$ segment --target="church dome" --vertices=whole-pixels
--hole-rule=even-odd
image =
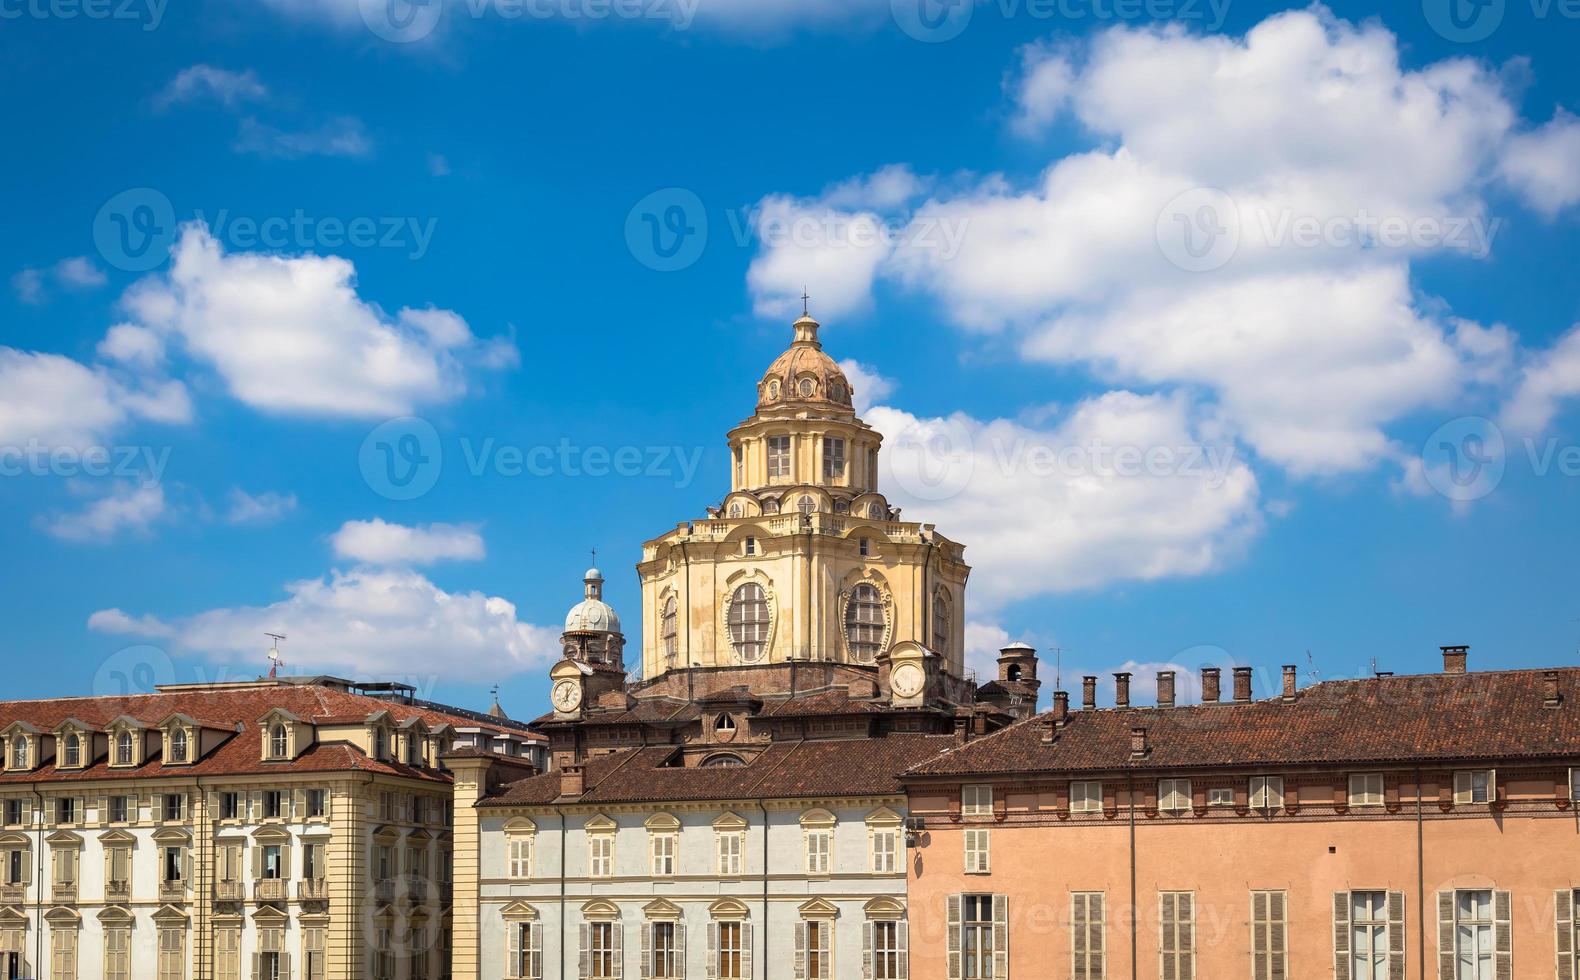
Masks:
[[[849,381],[833,359],[823,351],[817,334],[820,324],[808,315],[804,315],[793,323],[794,339],[790,347],[770,365],[759,384],[758,409],[809,407],[830,407],[845,412],[851,411],[852,393]]]
[[[584,575],[584,599],[569,610],[565,620],[565,632],[594,631],[612,633],[619,633],[621,629],[620,619],[612,608],[602,600],[603,576],[597,568],[590,568]]]

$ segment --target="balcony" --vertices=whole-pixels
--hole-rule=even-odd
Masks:
[[[396,882],[392,879],[381,879],[374,884],[374,896],[376,901],[382,904],[388,904],[393,903],[396,889]]]
[[[160,882],[158,898],[161,902],[174,903],[182,903],[186,901],[186,882],[179,880],[165,880]]]
[[[0,904],[22,904],[26,899],[27,885],[19,883],[0,884]]]
[[[52,887],[52,900],[56,903],[75,903],[77,895],[77,883],[56,881]]]
[[[215,897],[217,901],[239,902],[245,900],[245,884],[240,881],[219,881],[215,887]]]
[[[254,881],[254,899],[261,902],[282,901],[288,899],[288,882],[280,878],[262,878]]]
[[[404,885],[404,898],[407,903],[414,906],[426,903],[429,888],[428,881],[414,877],[407,879]]]
[[[119,879],[111,879],[106,881],[105,888],[105,901],[110,902],[126,902],[131,900],[131,884],[129,880]]]
[[[312,878],[300,881],[297,886],[297,896],[299,901],[324,901],[328,899],[328,891],[327,880],[322,878]]]

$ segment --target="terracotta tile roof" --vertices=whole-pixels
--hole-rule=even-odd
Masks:
[[[585,770],[585,793],[574,801],[580,804],[775,799],[850,796],[896,795],[903,790],[895,775],[954,743],[950,736],[905,734],[873,739],[839,739],[772,743],[742,767],[690,768],[668,765],[679,749],[672,745],[627,750],[588,760]],[[560,773],[550,773],[507,784],[479,804],[488,807],[550,804],[559,799]]]
[[[778,701],[765,708],[760,714],[773,717],[816,716],[880,713],[887,711],[886,707],[870,700],[852,699],[844,687]]]
[[[444,713],[429,705],[407,705],[326,686],[309,684],[280,684],[271,686],[181,690],[144,695],[0,702],[0,729],[19,721],[50,733],[68,718],[75,719],[98,731],[124,715],[152,726],[178,713],[205,720],[205,727],[236,733],[189,765],[165,765],[157,753],[138,768],[111,768],[104,757],[84,769],[57,770],[54,761],[29,772],[0,772],[0,786],[53,781],[263,774],[289,772],[367,771],[420,779],[449,781],[448,774],[370,758],[354,747],[340,742],[319,743],[288,763],[262,761],[258,719],[278,707],[313,724],[362,719],[379,710],[387,710],[397,724],[417,717],[432,727],[442,723],[479,727],[475,719]],[[481,727],[523,735],[519,729],[495,724]]]
[[[1292,704],[1279,699],[1170,708],[1137,708],[1072,711],[1055,744],[1044,743],[1046,712],[914,766],[907,777],[1060,771],[1224,767],[1269,764],[1307,765],[1462,760],[1580,757],[1580,669],[1567,668],[1557,671],[1564,700],[1559,708],[1544,708],[1544,670],[1417,675],[1322,682],[1302,690]],[[1146,726],[1150,754],[1143,760],[1131,759],[1131,728]]]

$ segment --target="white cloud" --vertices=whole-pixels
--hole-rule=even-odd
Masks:
[[[37,304],[43,301],[44,295],[44,284],[43,275],[38,269],[30,268],[24,268],[15,274],[12,279],[12,286],[21,301],[30,304]]]
[[[55,278],[64,285],[80,288],[91,288],[103,285],[107,280],[106,274],[84,255],[64,259],[57,263],[54,269]]]
[[[391,523],[376,518],[370,521],[348,521],[332,535],[330,542],[336,556],[372,565],[420,565],[449,560],[480,560],[486,556],[483,537],[474,526],[437,523],[420,526],[408,526]]]
[[[96,351],[100,357],[113,361],[146,368],[154,367],[163,362],[165,354],[163,338],[155,331],[129,323],[113,325],[97,346]]]
[[[0,446],[22,446],[35,442],[46,447],[84,447],[102,443],[112,432],[134,417],[173,423],[189,421],[192,409],[184,386],[178,382],[123,380],[104,368],[87,366],[61,355],[0,347]]]
[[[1033,44],[1022,51],[1022,69],[1013,83],[1013,101],[1016,108],[1011,126],[1022,136],[1033,137],[1041,134],[1068,108],[1075,83],[1075,72],[1065,52],[1059,48]]]
[[[1503,408],[1499,421],[1512,432],[1527,435],[1539,434],[1557,413],[1563,400],[1580,394],[1580,324],[1576,324],[1546,350],[1532,354],[1523,369],[1513,394]]]
[[[262,524],[273,523],[297,508],[298,501],[296,495],[267,491],[254,495],[237,486],[230,491],[229,507],[226,517],[227,522],[233,524]]]
[[[162,109],[203,100],[212,100],[232,110],[246,103],[266,102],[270,93],[253,70],[234,71],[203,64],[197,64],[184,69],[175,76],[155,98],[155,105]]]
[[[1218,424],[1194,411],[1186,397],[1112,392],[1073,406],[1055,426],[1036,428],[1003,419],[984,422],[958,414],[946,419],[921,419],[892,407],[876,406],[865,418],[885,436],[881,483],[891,502],[925,514],[953,539],[968,543],[976,608],[986,612],[1028,596],[1210,572],[1237,556],[1261,528],[1256,478]]]
[[[466,391],[466,365],[502,366],[497,341],[479,342],[459,316],[446,310],[400,310],[394,318],[357,296],[353,264],[337,257],[227,253],[200,222],[184,227],[167,273],[145,280],[126,293],[124,304],[139,324],[180,340],[187,353],[216,369],[235,398],[263,412],[304,416],[380,417],[408,414],[418,406],[453,400]]]
[[[242,119],[233,147],[237,152],[286,159],[297,159],[310,156],[365,157],[373,151],[373,145],[360,120],[353,117],[335,117],[312,130],[285,130],[250,118]]]
[[[448,680],[486,680],[547,666],[559,654],[558,629],[521,622],[511,602],[479,592],[447,592],[414,570],[359,568],[287,583],[285,598],[264,606],[221,607],[168,621],[148,616],[135,618],[115,608],[92,614],[88,626],[102,632],[162,638],[178,654],[203,656],[221,663],[248,665],[259,662],[266,630],[290,635],[288,662],[296,672],[342,674],[362,678],[385,676],[431,676],[442,670]]]
[[[445,177],[451,174],[451,166],[445,155],[437,153],[429,153],[427,157],[427,164],[430,175],[436,177]]]
[[[874,369],[851,359],[838,361],[838,366],[844,373],[851,386],[853,406],[857,415],[864,415],[872,405],[881,403],[893,393],[897,386],[894,381],[880,374]]]
[[[144,533],[167,511],[163,488],[158,485],[117,484],[108,494],[93,500],[80,510],[72,512],[57,512],[42,519],[41,524],[46,532],[60,539],[82,543],[106,543],[122,532]]]
[[[757,314],[782,320],[801,313],[803,286],[816,286],[818,315],[826,318],[863,310],[871,305],[873,280],[892,252],[892,244],[884,219],[872,211],[850,211],[828,206],[819,200],[807,201],[778,195],[760,201],[752,228],[761,248],[748,269],[748,281]]]
[[[1548,123],[1538,129],[1514,136],[1505,150],[1500,169],[1501,176],[1534,208],[1550,218],[1580,201],[1580,118],[1560,109]]]
[[[968,619],[965,624],[965,664],[968,670],[975,671],[977,684],[982,684],[997,677],[997,658],[1000,651],[1011,642],[1010,634],[1002,627],[996,623]]]

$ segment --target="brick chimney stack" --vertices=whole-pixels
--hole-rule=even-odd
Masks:
[[[1448,674],[1465,674],[1467,669],[1468,646],[1441,646],[1441,650],[1443,657],[1443,673]]]
[[[1283,688],[1282,697],[1285,702],[1293,702],[1297,696],[1297,665],[1282,665],[1283,679]]]
[[[1124,708],[1129,706],[1129,692],[1131,673],[1127,672],[1115,672],[1114,676],[1116,689],[1115,698],[1116,707]]]
[[[1249,702],[1252,697],[1252,667],[1234,667],[1233,672],[1233,691],[1234,701],[1242,703]]]
[[[1201,672],[1202,690],[1202,703],[1215,703],[1220,700],[1221,684],[1221,670],[1217,667],[1203,667]]]
[[[566,797],[580,797],[585,792],[585,776],[584,767],[580,765],[565,765],[560,768],[560,795]]]
[[[1545,708],[1557,708],[1561,706],[1563,698],[1559,688],[1559,673],[1555,670],[1544,671],[1543,680],[1544,699],[1543,703]]]
[[[1069,697],[1068,692],[1056,691],[1053,696],[1053,709],[1044,721],[1045,730],[1043,736],[1043,743],[1052,743],[1058,740],[1058,731],[1068,724],[1069,704]]]
[[[1096,704],[1096,695],[1097,675],[1084,675],[1082,679],[1083,691],[1083,710],[1095,710]]]
[[[1131,728],[1131,759],[1143,759],[1149,754],[1148,731],[1146,727],[1138,726]]]
[[[1172,708],[1175,703],[1175,672],[1171,670],[1159,670],[1156,677],[1157,702],[1158,708]]]

